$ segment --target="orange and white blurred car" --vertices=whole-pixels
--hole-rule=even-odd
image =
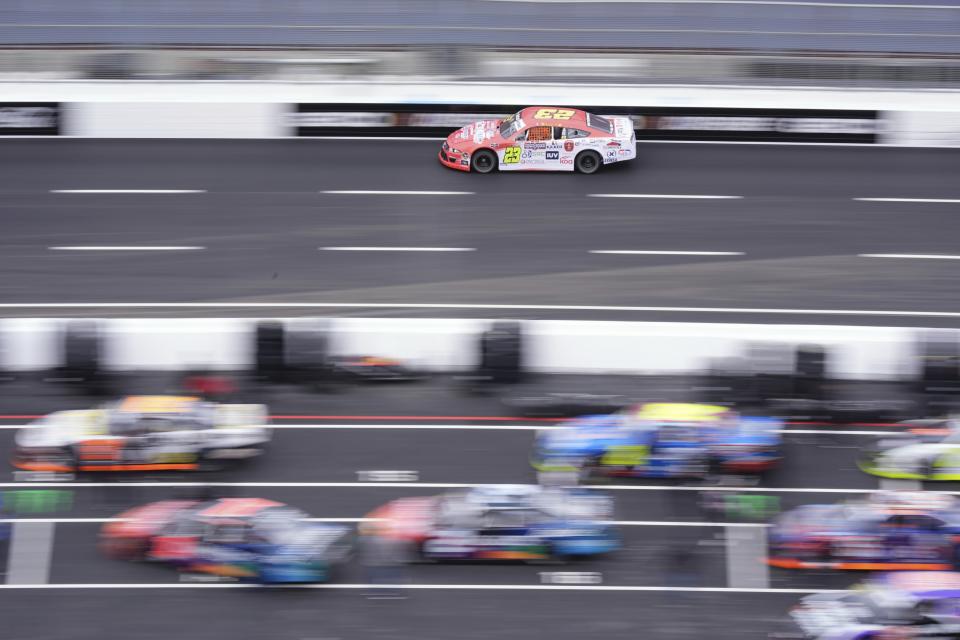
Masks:
[[[54,412],[20,429],[15,436],[14,466],[24,471],[66,473],[94,471],[179,471],[221,467],[229,461],[254,458],[262,454],[271,437],[266,406],[257,404],[220,404],[186,396],[130,396],[95,409]]]
[[[476,122],[451,133],[442,146],[439,156],[440,162],[449,168],[480,173],[488,173],[498,170],[575,171],[586,174],[593,174],[603,165],[634,159],[636,155],[636,139],[632,120],[626,116],[598,116],[581,110],[547,107],[529,107],[501,120],[493,119]]]

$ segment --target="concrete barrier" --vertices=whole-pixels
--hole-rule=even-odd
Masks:
[[[491,108],[500,105],[574,105],[586,108],[635,109],[639,132],[644,133],[643,114],[649,112],[648,123],[656,137],[676,137],[689,140],[734,139],[757,140],[865,142],[909,146],[960,146],[960,92],[948,90],[859,90],[823,87],[716,86],[482,82],[274,82],[228,81],[92,80],[72,81],[4,82],[0,116],[0,136],[39,135],[103,138],[270,138],[303,135],[307,121],[316,122],[319,113],[299,111],[304,108],[333,109],[322,118],[336,135],[356,129],[371,117],[348,117],[374,114],[377,135],[390,136],[405,125],[391,123],[389,105],[418,105],[440,113],[449,108],[464,110],[471,106]],[[44,127],[37,124],[39,104],[44,111]],[[340,123],[328,123],[333,114],[342,118]]]
[[[751,341],[824,345],[831,353],[829,377],[840,379],[891,380],[914,376],[914,329],[877,327],[539,320],[524,322],[528,343],[527,364],[532,371],[562,373],[673,374],[701,372],[711,358],[736,356],[742,352],[746,335]],[[112,370],[173,370],[200,367],[222,370],[248,369],[253,363],[254,328],[260,319],[115,319],[99,321],[103,332],[105,365]],[[489,326],[489,320],[452,319],[335,318],[330,321],[333,355],[372,355],[405,359],[428,370],[453,372],[471,369],[477,362],[477,335]],[[42,370],[59,364],[61,332],[66,319],[5,319],[0,325],[5,351],[5,367],[18,371]],[[284,320],[289,325],[299,320]]]

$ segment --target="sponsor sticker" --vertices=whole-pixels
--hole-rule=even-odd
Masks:
[[[559,151],[555,150],[551,151],[547,151],[546,154],[546,160],[559,160]]]
[[[568,152],[573,151],[574,147],[575,146],[573,141],[565,141],[563,146],[564,150]]]

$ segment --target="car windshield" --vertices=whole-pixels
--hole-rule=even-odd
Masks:
[[[591,114],[587,113],[587,122],[589,127],[608,133],[613,133],[613,124],[609,119]]]
[[[501,120],[499,130],[501,137],[506,138],[511,136],[524,126],[521,117],[521,112],[518,112]]]
[[[702,424],[689,422],[662,422],[659,431],[659,439],[663,441],[686,442],[694,442],[701,439],[701,434]]]
[[[254,528],[261,537],[275,544],[288,544],[296,541],[300,535],[306,514],[297,509],[286,507],[272,507],[263,510],[254,517]]]

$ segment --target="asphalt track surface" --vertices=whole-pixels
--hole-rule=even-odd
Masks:
[[[960,51],[957,23],[960,13],[955,2],[939,0],[776,2],[543,2],[477,2],[469,0],[329,0],[321,4],[305,2],[209,1],[201,4],[171,0],[161,4],[143,1],[119,3],[103,0],[83,2],[12,0],[0,6],[0,42],[7,44],[61,44],[275,46],[348,46],[432,45],[448,49],[434,61],[441,71],[452,49],[479,46],[547,47],[715,49],[953,53]],[[469,68],[469,49],[459,54]]]
[[[200,484],[225,495],[270,497],[302,508],[317,518],[355,519],[394,497],[438,494],[447,485],[532,482],[534,477],[526,459],[536,428],[550,428],[556,423],[508,417],[497,396],[464,396],[451,381],[441,379],[423,383],[353,387],[332,395],[308,393],[291,386],[262,387],[257,396],[269,405],[277,428],[269,454],[249,468],[210,474],[161,474],[120,477],[81,477],[70,483],[26,482],[4,469],[0,475],[0,491],[41,487],[72,490],[73,508],[51,514],[5,516],[57,518],[47,590],[4,587],[0,604],[8,638],[103,638],[103,624],[130,638],[168,637],[173,633],[199,638],[421,638],[560,637],[636,637],[639,628],[650,638],[762,638],[789,630],[784,613],[806,590],[844,588],[861,577],[851,573],[771,571],[769,588],[755,592],[731,590],[722,527],[709,524],[697,504],[697,486],[644,480],[618,481],[605,487],[614,498],[624,547],[612,556],[559,566],[442,564],[413,566],[406,575],[408,599],[399,601],[367,600],[363,594],[364,575],[355,564],[333,586],[316,589],[245,589],[233,583],[186,583],[169,568],[107,560],[96,551],[99,523],[85,520],[110,518],[128,507],[157,499],[192,496]],[[892,426],[839,427],[788,425],[784,466],[764,479],[758,491],[780,497],[783,507],[861,497],[879,484],[853,467],[857,449],[871,437],[856,431],[890,431]],[[15,429],[29,417],[60,409],[90,406],[92,401],[57,385],[19,381],[3,387],[0,458],[8,458]],[[542,583],[542,571],[596,572],[602,584],[568,589]],[[356,472],[381,469],[417,471],[417,482],[363,482]],[[142,391],[164,391],[166,382],[155,380]],[[935,488],[956,492],[960,485],[946,482]]]
[[[828,146],[643,143],[636,162],[607,167],[597,175],[515,173],[483,176],[446,170],[435,159],[439,142],[408,140],[135,141],[0,140],[0,213],[4,221],[0,267],[0,304],[124,303],[148,306],[120,309],[16,307],[2,309],[8,315],[387,315],[515,317],[954,326],[959,318],[928,313],[960,314],[957,280],[959,260],[867,258],[859,254],[955,255],[959,202],[862,201],[855,198],[958,199],[958,157],[950,150]],[[192,251],[54,251],[61,246],[202,246]],[[330,246],[468,248],[450,252],[322,251]],[[607,250],[725,252],[744,255],[616,255],[589,253]],[[197,190],[201,193],[57,193],[53,190],[126,190],[161,189]],[[593,197],[589,194],[723,195],[729,199]],[[454,195],[323,194],[323,191],[454,191]],[[233,304],[227,308],[149,308],[150,303]],[[372,304],[384,307],[296,307],[301,303]],[[440,304],[440,309],[404,306]]]

